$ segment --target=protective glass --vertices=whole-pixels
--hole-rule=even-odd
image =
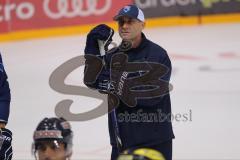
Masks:
[[[39,160],[51,159],[58,160],[66,160],[68,156],[69,158],[69,153],[67,151],[66,146],[63,142],[56,140],[52,140],[48,141],[39,141],[32,145],[32,151],[36,159]]]

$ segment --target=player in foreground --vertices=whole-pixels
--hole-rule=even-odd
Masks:
[[[2,60],[1,53],[0,54],[0,160],[11,160],[12,158],[12,144],[11,146],[12,138],[12,133],[9,129],[5,128],[8,121],[10,106],[10,90],[9,85],[7,79],[8,78],[6,72],[5,72]]]
[[[52,117],[54,118],[44,118],[38,125],[35,131],[34,132],[33,139],[34,141],[32,147],[32,152],[34,155],[36,160],[70,160],[72,153],[72,147],[73,133],[69,122],[62,118],[58,118]]]

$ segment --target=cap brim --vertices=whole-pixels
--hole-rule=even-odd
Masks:
[[[119,19],[119,18],[123,17],[127,17],[135,19],[137,18],[129,15],[127,15],[121,14],[123,15],[117,15],[113,17],[113,20],[118,21]]]

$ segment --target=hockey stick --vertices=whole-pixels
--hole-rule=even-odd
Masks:
[[[110,36],[111,38],[114,33],[113,29],[111,29],[110,32],[110,34],[108,38],[106,39],[108,40],[103,41],[105,40],[98,40],[98,44],[101,57],[102,55],[103,57],[106,53],[105,52],[105,47],[104,49],[105,46],[108,42],[110,38]]]
[[[117,118],[116,111],[114,108],[111,113],[109,113],[113,122],[113,127],[114,131],[117,144],[118,152],[120,153],[122,150],[122,141],[120,137],[120,134],[118,124]],[[113,30],[111,30],[110,33],[110,35],[106,41],[100,40],[98,40],[98,44],[101,57],[102,56],[104,56],[106,54],[105,49],[104,47],[113,33]]]

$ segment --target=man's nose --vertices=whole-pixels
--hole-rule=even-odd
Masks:
[[[47,146],[44,152],[44,160],[51,160],[52,149],[51,148]]]

